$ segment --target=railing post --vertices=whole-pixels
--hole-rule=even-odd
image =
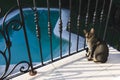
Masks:
[[[112,5],[112,0],[110,0],[109,10],[108,11],[107,18],[104,31],[103,39],[104,41],[106,37],[106,33],[108,25],[110,14],[111,9]]]
[[[50,50],[51,60],[53,63],[53,56],[52,43],[52,28],[50,18],[50,11],[49,0],[47,0],[47,4],[48,12],[48,33],[50,40]]]
[[[86,14],[85,23],[85,28],[89,27],[88,26],[88,22],[89,12],[90,3],[90,0],[88,0],[87,10]],[[84,41],[84,50],[86,46],[86,38]]]
[[[68,22],[68,26],[69,34],[69,56],[71,52],[71,15],[72,11],[71,13],[72,9],[72,0],[69,0],[69,6],[70,14]]]
[[[40,27],[38,20],[39,21],[38,17],[39,18],[36,6],[36,2],[37,1],[33,0],[34,10],[34,20],[36,28],[36,35],[39,42],[40,53],[41,63],[43,66],[43,56],[42,53],[43,55],[42,51],[41,40]]]
[[[20,0],[17,0],[18,7],[20,11],[20,18],[21,24],[23,28],[25,40],[28,53],[29,61],[30,61],[30,65],[31,69],[29,73],[30,73],[31,76],[35,75],[37,73],[36,70],[35,72],[33,67],[32,60],[30,50],[28,40],[25,26],[23,13]]]
[[[97,13],[98,1],[99,0],[96,0],[95,10],[93,16],[93,27],[95,27],[95,22]]]
[[[79,39],[80,27],[80,21],[81,15],[80,17],[81,7],[81,0],[79,0],[79,8],[77,20],[77,44],[76,51],[78,52],[79,43]]]
[[[86,14],[85,23],[85,28],[89,27],[88,26],[88,22],[89,14],[90,3],[90,0],[88,0],[87,10]]]
[[[60,56],[62,59],[62,20],[61,15],[62,17],[61,12],[62,14],[61,9],[61,0],[59,0],[59,18],[60,16],[59,20],[60,18],[59,23],[59,27],[60,39]]]
[[[103,17],[105,4],[105,0],[104,1],[102,7],[102,9],[100,15],[100,24],[98,32],[98,37],[100,37],[100,29],[101,31]]]

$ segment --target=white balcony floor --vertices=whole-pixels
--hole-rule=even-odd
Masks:
[[[12,79],[13,80],[120,80],[120,52],[119,52],[111,47],[109,47],[110,54],[107,63],[101,64],[103,63],[95,63],[92,61],[87,61],[87,58],[85,56],[85,51],[80,52],[71,56],[55,62],[46,66],[40,68],[36,70],[37,72],[38,73],[34,76],[30,76],[29,73],[27,73],[25,74]]]

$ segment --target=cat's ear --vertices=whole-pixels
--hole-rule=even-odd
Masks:
[[[95,32],[94,28],[91,28],[90,33],[94,33]]]
[[[87,33],[88,32],[84,29],[83,31],[85,35]]]

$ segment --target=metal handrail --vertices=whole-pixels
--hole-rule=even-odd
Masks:
[[[102,33],[101,32],[102,24],[105,24],[105,26],[102,26],[105,28],[103,38],[105,41],[108,28],[108,24],[111,10],[112,4],[112,0],[111,0],[107,3],[106,4],[106,0],[100,1],[102,0],[96,0],[93,4],[93,1],[91,0],[87,0],[87,2],[84,0],[76,0],[76,4],[74,0],[69,0],[68,4],[66,6],[68,7],[62,7],[62,2],[66,0],[58,0],[58,3],[60,3],[55,5],[58,5],[59,13],[59,37],[60,39],[59,44],[59,48],[60,52],[58,52],[60,55],[60,57],[56,59],[55,60],[53,56],[53,52],[52,48],[53,48],[52,34],[53,36],[52,27],[51,15],[50,10],[51,12],[50,0],[46,0],[46,4],[48,12],[48,26],[47,31],[48,29],[48,34],[50,42],[50,47],[49,45],[50,51],[50,61],[49,61],[45,63],[43,59],[43,52],[41,38],[41,30],[40,25],[39,16],[37,8],[37,0],[33,0],[32,4],[34,5],[30,7],[34,14],[34,20],[36,31],[36,37],[38,41],[39,45],[39,50],[40,54],[41,64],[37,66],[34,66],[33,63],[31,53],[31,49],[29,45],[29,40],[27,35],[25,22],[24,18],[22,1],[20,0],[16,0],[17,2],[17,6],[10,9],[4,16],[3,20],[2,27],[0,30],[1,37],[2,36],[3,36],[5,44],[5,46],[4,50],[0,50],[0,53],[5,60],[6,65],[5,66],[5,70],[1,76],[0,74],[0,80],[9,79],[14,77],[18,75],[11,76],[12,72],[20,65],[22,64],[26,64],[28,66],[21,66],[19,70],[20,73],[18,74],[23,74],[27,72],[29,72],[32,76],[36,74],[38,74],[37,73],[36,69],[54,62],[72,55],[75,53],[77,53],[83,50],[85,50],[86,46],[86,42],[84,39],[83,43],[85,44],[80,44],[80,38],[83,34],[81,31],[83,30],[83,28],[89,29],[90,27],[96,27],[96,25],[94,25],[99,23],[98,34],[98,35]],[[28,58],[30,60],[26,61],[22,61],[16,64],[15,65],[11,71],[9,71],[9,68],[11,64],[11,54],[12,54],[11,50],[12,42],[10,38],[9,32],[9,28],[11,28],[16,31],[18,31],[22,29],[24,33],[24,37],[26,45]],[[66,55],[63,54],[63,49],[62,45],[63,45],[62,39],[63,35],[63,28],[62,9],[65,8],[69,9],[70,13],[68,22],[66,25],[68,33],[68,43],[69,41],[68,50],[68,54]],[[16,10],[14,9],[18,9],[19,11],[19,20],[11,20],[7,22],[6,21],[7,17],[11,11]],[[76,39],[75,41],[76,45],[75,52],[72,52],[71,46],[72,36],[73,31],[76,35]],[[108,16],[104,19],[107,20],[103,23],[104,16]],[[84,47],[81,49],[79,49],[79,46],[81,45]],[[102,4],[101,7],[103,8],[99,8],[100,5],[98,4]],[[106,7],[108,11],[104,12],[106,9]],[[74,12],[77,16],[76,18],[74,14]],[[20,25],[16,25],[13,23],[16,23]],[[73,26],[74,23],[77,26]],[[74,28],[76,30],[71,30]],[[0,7],[0,11],[1,13],[1,9]],[[76,13],[75,11],[74,9],[76,9]],[[7,53],[8,51],[8,55],[6,55]],[[84,12],[85,14],[85,15],[83,14]],[[84,25],[81,24],[84,23]],[[108,4],[110,5],[105,5]],[[94,10],[93,8],[94,6]],[[94,11],[91,11],[92,10]],[[91,25],[92,23],[92,26]]]

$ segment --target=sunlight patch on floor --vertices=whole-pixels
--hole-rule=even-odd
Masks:
[[[38,73],[37,75],[33,76],[29,76],[29,74],[27,73],[23,75],[17,77],[11,80],[23,80],[21,79],[26,80],[118,80],[118,79],[120,80],[120,52],[119,52],[115,49],[111,47],[109,47],[110,53],[109,58],[107,62],[107,63],[102,64],[100,63],[95,63],[92,61],[87,61],[87,58],[85,56],[85,51],[83,51],[79,53],[75,54],[71,56],[58,61],[43,67],[36,70]]]

